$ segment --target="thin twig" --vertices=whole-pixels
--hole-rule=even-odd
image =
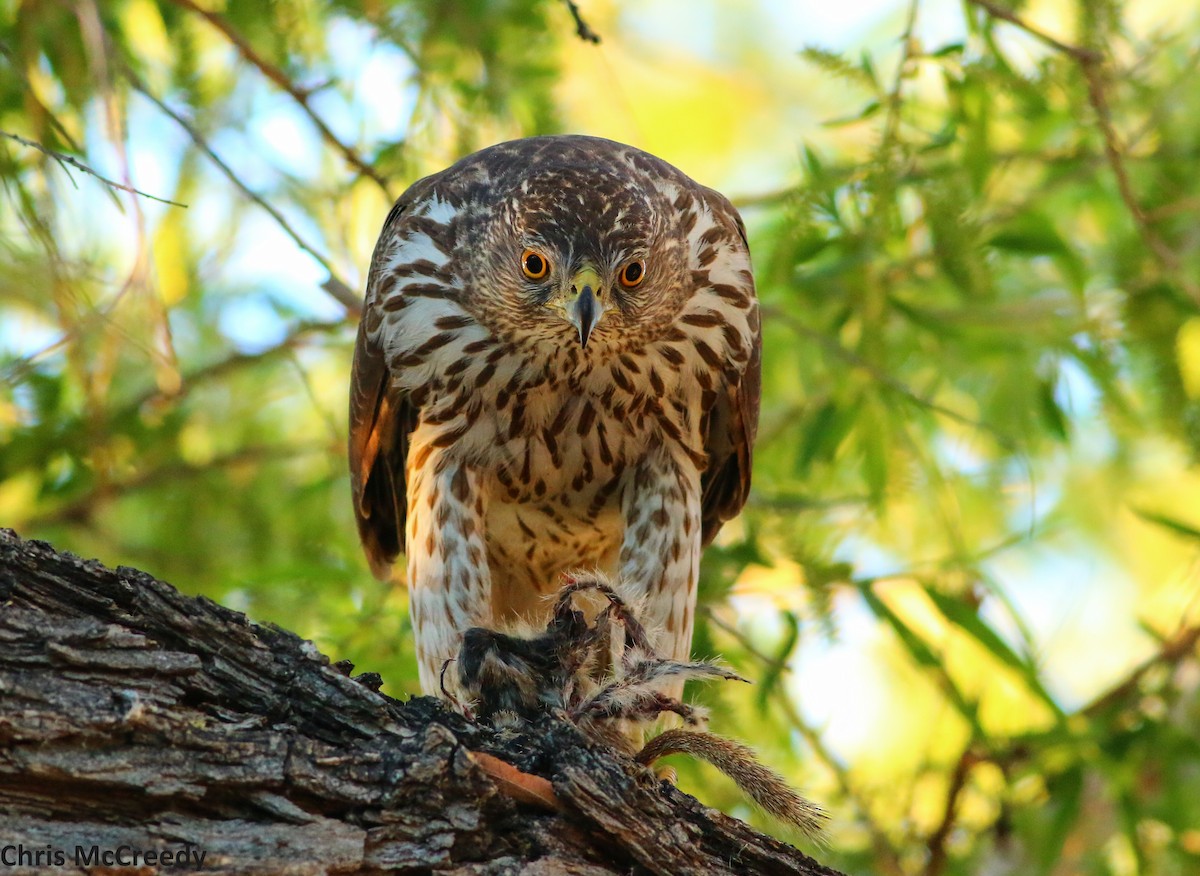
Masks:
[[[781,659],[768,655],[760,649],[733,624],[724,620],[709,606],[701,606],[699,610],[705,615],[709,623],[733,637],[739,644],[744,649],[764,665],[768,672],[789,673],[793,670],[790,663],[790,655],[785,656]]]
[[[329,436],[331,445],[340,449],[344,442],[341,436],[337,419],[322,402],[316,389],[313,384],[312,376],[300,360],[293,348],[287,351],[286,359],[292,366],[314,411],[323,422]]]
[[[1088,100],[1094,111],[1104,143],[1105,153],[1118,185],[1118,191],[1144,242],[1167,271],[1177,277],[1185,290],[1196,302],[1200,304],[1200,288],[1179,275],[1181,266],[1177,255],[1156,232],[1134,191],[1126,169],[1124,152],[1111,119],[1101,66],[1098,62],[1080,62],[1087,84]]]
[[[981,760],[969,746],[961,755],[951,775],[942,817],[937,827],[927,841],[928,855],[924,876],[940,876],[948,862],[946,845],[957,819],[958,803],[971,768]]]
[[[1145,213],[1147,220],[1152,221],[1159,221],[1183,214],[1195,215],[1200,214],[1200,196],[1190,196],[1156,208]]]
[[[1014,12],[989,0],[970,0],[970,2],[984,10],[992,17],[1006,21],[1054,49],[1070,56],[1080,62],[1085,64],[1098,63],[1103,60],[1102,54],[1092,49],[1063,42],[1036,28],[1017,16]]]
[[[311,92],[297,86],[282,69],[268,61],[254,49],[238,31],[221,15],[203,8],[190,0],[171,0],[177,5],[201,16],[224,35],[244,59],[259,70],[263,75],[291,97],[299,105],[328,144],[338,151],[349,164],[362,174],[374,181],[391,201],[394,197],[385,179],[350,146],[340,140],[309,104]]]
[[[1194,654],[1195,650],[1200,642],[1200,624],[1182,627],[1160,647],[1159,651],[1135,668],[1129,675],[1081,709],[1081,714],[1092,718],[1108,710],[1118,703],[1138,693],[1141,681],[1149,672],[1159,666],[1175,666]]]
[[[583,18],[577,4],[574,0],[563,0],[570,13],[576,25],[576,34],[582,41],[598,44],[602,41],[600,35],[593,30],[586,22]]]
[[[13,140],[23,145],[34,149],[53,159],[61,165],[66,164],[92,176],[111,188],[124,191],[162,203],[187,209],[188,205],[156,196],[119,182],[109,179],[73,157],[16,134],[0,130],[0,135]]]
[[[115,51],[97,0],[76,0],[74,6],[92,72],[104,110],[110,142],[115,149],[124,185],[133,186],[133,175],[129,155],[125,96],[113,88],[112,71],[119,67],[119,52]],[[138,293],[148,312],[153,335],[147,347],[160,384],[169,385],[178,381],[178,363],[166,305],[162,296],[155,291],[152,276],[152,254],[146,218],[140,202],[135,198],[131,205],[135,230],[133,259],[122,290],[131,289]],[[103,394],[96,398],[95,418],[100,419],[107,400],[108,382],[122,348],[112,332],[107,332],[100,354],[92,356],[91,375],[101,377],[96,386],[104,386]]]
[[[53,525],[68,524],[85,524],[94,517],[100,505],[137,491],[168,483],[173,486],[185,478],[200,477],[217,470],[248,464],[263,464],[313,455],[329,455],[327,444],[309,446],[263,445],[244,447],[199,464],[179,460],[141,469],[127,479],[103,482],[80,496],[61,505],[30,517],[20,522],[21,528],[30,531]]]
[[[269,214],[286,234],[304,251],[312,257],[329,272],[329,279],[321,286],[350,313],[356,315],[361,312],[362,302],[337,275],[329,259],[304,240],[281,213],[260,195],[248,187],[216,152],[194,126],[149,90],[145,83],[133,70],[126,66],[124,72],[134,88],[174,121],[186,132],[191,140],[236,187],[249,199]]]
[[[891,150],[897,140],[901,111],[903,104],[903,85],[907,68],[913,56],[914,34],[919,6],[919,0],[910,0],[904,30],[901,35],[902,48],[894,79],[893,86],[887,97],[887,109],[881,147],[882,156],[885,162],[889,162]]]
[[[298,323],[280,340],[271,346],[254,353],[234,353],[196,369],[182,376],[179,387],[173,393],[154,388],[140,395],[124,405],[112,415],[111,420],[119,422],[137,414],[142,408],[167,403],[178,404],[193,389],[202,383],[227,376],[243,368],[263,363],[278,356],[290,354],[312,335],[333,333],[353,323],[350,319],[329,322],[323,321],[309,321]]]

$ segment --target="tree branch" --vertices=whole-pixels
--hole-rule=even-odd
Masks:
[[[549,716],[499,732],[468,722],[431,697],[399,702],[377,692],[378,675],[349,676],[352,665],[331,663],[310,644],[279,628],[253,626],[244,616],[202,599],[191,599],[138,570],[106,568],[0,531],[0,806],[8,845],[63,853],[72,864],[76,848],[181,853],[226,873],[421,872],[461,876],[655,874],[784,874],[841,876],[795,850],[703,806],[627,758],[585,740],[573,725]]]
[[[176,5],[202,17],[225,36],[243,58],[295,101],[309,118],[324,140],[343,156],[346,162],[362,174],[374,181],[389,200],[395,199],[385,179],[351,147],[339,139],[310,105],[309,100],[311,92],[300,88],[277,66],[272,64],[256,51],[242,35],[222,16],[199,6],[191,0],[170,0]]]

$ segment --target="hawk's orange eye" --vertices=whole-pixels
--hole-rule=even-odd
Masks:
[[[645,272],[645,263],[641,259],[632,261],[624,266],[619,273],[619,281],[623,287],[631,289],[640,284],[644,278]]]
[[[532,280],[540,280],[546,277],[550,269],[549,261],[539,253],[531,249],[526,249],[523,253],[521,259],[522,268],[526,277]]]

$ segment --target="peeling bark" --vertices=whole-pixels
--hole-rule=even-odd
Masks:
[[[202,598],[190,598],[139,570],[105,568],[0,529],[0,868],[14,873],[89,871],[144,867],[144,872],[315,873],[575,874],[836,874],[795,850],[697,802],[624,757],[590,743],[569,724],[548,718],[520,729],[498,732],[471,724],[430,697],[399,702],[377,692],[377,675],[353,677],[291,632],[250,623],[245,616]],[[527,800],[491,777],[480,752],[550,781],[553,791]],[[180,855],[181,863],[131,858],[136,853]],[[125,848],[124,858],[107,865],[94,856]],[[2,855],[25,855],[12,869]]]

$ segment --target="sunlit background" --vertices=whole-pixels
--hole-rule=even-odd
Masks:
[[[227,4],[182,0],[28,3],[0,0],[0,132],[0,214],[0,525],[111,564],[129,564],[314,639],[328,654],[383,673],[393,696],[417,690],[403,592],[371,580],[354,538],[344,457],[346,390],[354,324],[345,304],[358,294],[383,217],[405,185],[480,146],[521,135],[568,131],[611,137],[652,151],[734,200],[749,226],[766,330],[763,414],[751,506],[705,557],[698,653],[721,656],[758,683],[752,691],[696,690],[713,711],[713,730],[747,740],[833,816],[821,860],[852,873],[1200,873],[1200,605],[1200,179],[1200,16],[1193,2],[688,2],[580,2],[579,13],[601,42],[580,39],[568,4],[543,0]],[[707,770],[680,763],[685,789],[796,842]],[[105,178],[187,208],[116,190],[29,144],[72,156]]]

